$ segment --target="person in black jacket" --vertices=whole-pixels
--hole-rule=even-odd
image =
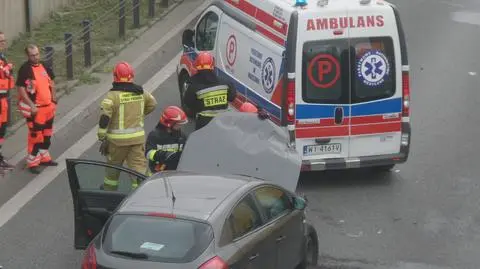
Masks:
[[[177,168],[184,145],[186,141],[186,137],[180,130],[181,126],[188,122],[186,114],[182,109],[176,106],[168,106],[163,111],[160,120],[155,129],[150,132],[147,138],[145,150],[149,168],[147,172],[148,175],[165,170],[174,170]]]
[[[196,122],[195,129],[197,130],[208,124],[218,113],[228,110],[229,102],[233,102],[236,96],[236,91],[233,86],[222,82],[219,80],[214,72],[214,58],[209,52],[200,52],[195,61],[194,66],[198,72],[191,78],[191,83],[187,89],[184,96],[184,103],[196,118]]]

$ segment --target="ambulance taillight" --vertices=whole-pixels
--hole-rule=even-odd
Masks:
[[[293,123],[295,119],[295,79],[288,79],[287,88],[287,119],[289,123]]]
[[[402,92],[403,96],[402,115],[404,117],[409,117],[410,113],[410,89],[409,72],[407,68],[404,69],[407,69],[402,71]]]

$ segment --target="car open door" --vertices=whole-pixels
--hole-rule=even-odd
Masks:
[[[78,159],[67,159],[66,164],[68,177],[74,208],[74,218],[75,232],[74,243],[75,249],[85,249],[93,238],[100,232],[108,219],[124,199],[129,195],[132,190],[131,180],[134,179],[141,183],[147,178],[147,176],[126,168],[97,161]],[[118,190],[114,191],[104,190],[102,189],[105,174],[107,169],[110,169],[119,172],[119,185]]]
[[[218,115],[204,127],[190,134],[185,145],[177,170],[204,173],[240,174],[259,178],[273,182],[293,192],[295,191],[300,173],[301,165],[301,157],[294,148],[290,147],[288,134],[286,129],[275,124],[269,120],[260,120],[256,114],[230,111]]]

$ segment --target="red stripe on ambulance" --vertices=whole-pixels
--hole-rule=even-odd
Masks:
[[[347,124],[346,126],[318,127],[300,128],[296,128],[295,132],[296,136],[296,138],[310,138],[331,137],[348,136],[349,134],[349,127]]]
[[[257,25],[257,30],[263,35],[269,39],[273,41],[282,46],[285,46],[285,42],[284,39],[283,39],[271,32],[265,28],[261,27],[262,26]]]
[[[266,25],[270,27],[283,35],[287,35],[287,24],[277,19],[273,16],[262,10],[257,8],[257,12],[255,18],[257,19]]]
[[[296,130],[296,138],[311,138],[334,137],[354,135],[365,135],[382,133],[397,132],[401,132],[401,122],[396,122],[392,122],[372,124],[360,125],[354,125],[350,126],[347,124],[338,126],[326,126],[327,122],[321,125],[316,124],[304,125],[297,125]]]
[[[351,126],[351,135],[359,135],[372,134],[383,133],[396,132],[400,132],[401,130],[401,122],[392,122],[390,123],[377,124],[359,125],[355,125]]]
[[[284,22],[283,22],[276,18],[272,15],[256,7],[250,3],[244,0],[226,0],[226,2],[237,8],[250,16],[266,25],[282,35],[287,35],[287,29],[288,25]],[[283,41],[282,44],[283,46]]]
[[[250,16],[255,17],[255,16],[257,9],[254,5],[251,4],[246,1],[242,0],[237,1],[231,0],[226,0],[226,2],[230,4],[244,12]]]

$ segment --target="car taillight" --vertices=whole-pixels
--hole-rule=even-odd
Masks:
[[[229,268],[228,264],[219,257],[217,256],[214,257],[201,265],[198,269],[227,269]]]
[[[409,71],[403,71],[402,74],[402,90],[403,96],[402,115],[404,117],[409,117],[410,113],[410,86],[409,75]]]
[[[93,244],[91,244],[85,252],[84,257],[82,264],[82,269],[97,269],[97,265],[96,258],[95,249]]]
[[[293,79],[288,79],[287,90],[287,120],[289,123],[293,123],[295,118],[295,80]]]

